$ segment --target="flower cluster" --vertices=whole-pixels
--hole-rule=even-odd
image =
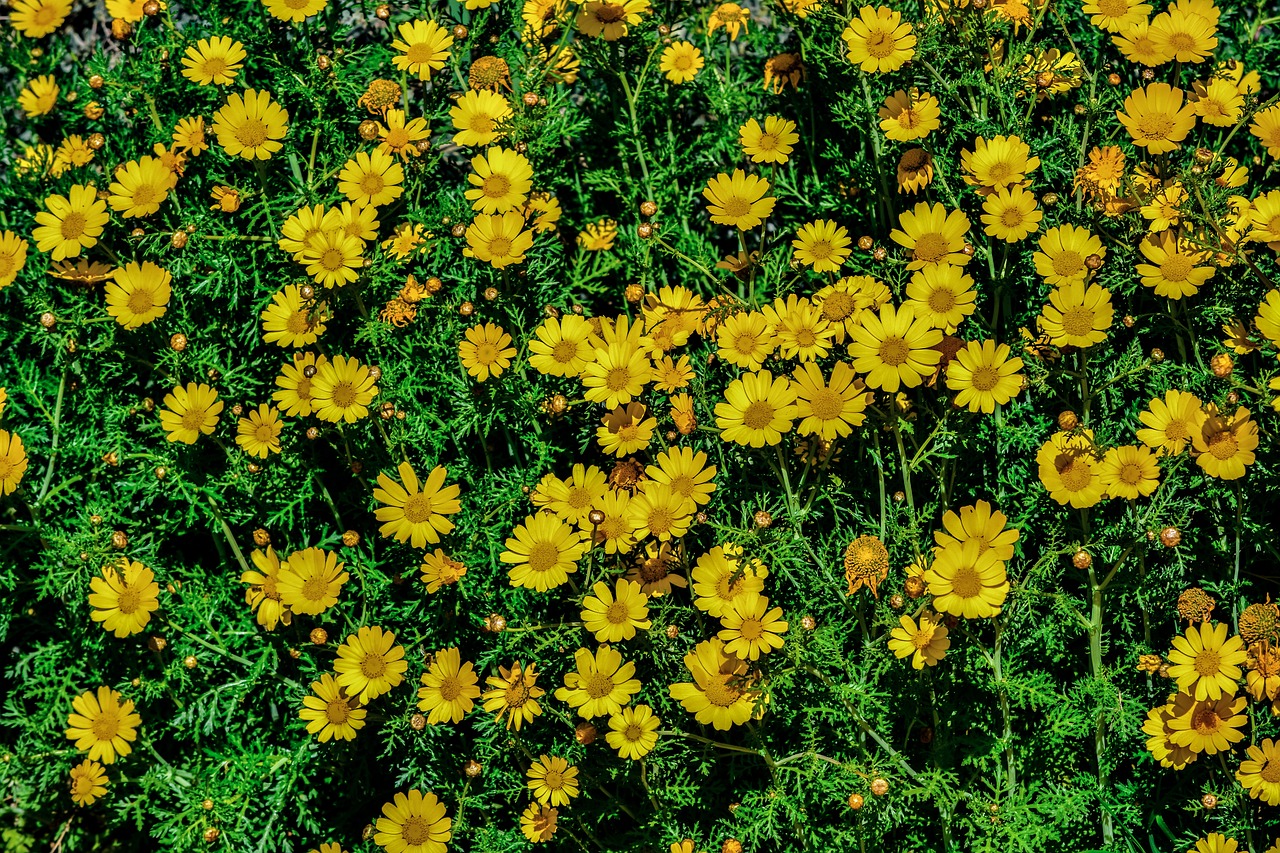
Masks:
[[[14,849],[30,847],[27,831],[111,847],[150,823],[167,848],[443,853],[449,849],[778,849],[1126,849],[1167,843],[1205,853],[1271,843],[1280,799],[1280,607],[1273,603],[1275,435],[1280,409],[1280,90],[1275,16],[1229,0],[944,0],[849,7],[818,0],[666,5],[643,0],[478,0],[410,6],[259,0],[13,0],[0,59],[12,73],[0,96],[16,117],[0,186],[0,555],[0,636],[12,650],[0,772],[20,819]]]

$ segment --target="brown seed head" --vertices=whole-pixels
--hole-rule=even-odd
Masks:
[[[217,841],[221,834],[219,828],[215,827],[207,827],[203,833],[203,840],[207,843],[211,844]]]
[[[1210,365],[1213,375],[1218,378],[1226,378],[1232,374],[1234,367],[1233,358],[1227,353],[1218,353],[1212,357]]]
[[[195,669],[198,665],[198,659],[193,655],[188,655],[184,657],[183,662],[184,667],[188,669]]]
[[[425,728],[427,721],[425,716],[419,713],[414,713],[409,720],[411,728],[416,731],[421,731]]]
[[[1078,417],[1075,412],[1069,410],[1065,410],[1059,414],[1057,421],[1060,430],[1069,432],[1076,429],[1080,425]]]
[[[1072,562],[1076,569],[1087,570],[1092,564],[1092,555],[1088,552],[1083,550],[1079,550],[1072,556]]]
[[[354,547],[360,543],[360,534],[354,530],[346,530],[342,535],[342,541],[344,546],[349,547]]]
[[[128,545],[129,541],[125,532],[121,530],[117,530],[112,533],[111,539],[111,543],[114,548],[118,550],[124,550]]]
[[[592,744],[595,740],[597,736],[597,729],[593,724],[587,721],[580,721],[575,728],[575,740],[581,745],[586,746]]]
[[[1175,527],[1169,526],[1162,529],[1159,534],[1160,540],[1165,547],[1170,548],[1175,548],[1181,543],[1182,537],[1180,531]]]
[[[882,777],[875,777],[871,784],[871,792],[878,797],[885,795],[889,789],[889,782]]]
[[[850,809],[855,810],[860,810],[864,804],[864,799],[862,795],[858,793],[854,793],[849,796],[847,803]]]

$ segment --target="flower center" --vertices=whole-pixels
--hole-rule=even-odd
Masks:
[[[1062,313],[1062,324],[1065,334],[1074,337],[1086,337],[1094,330],[1094,314],[1092,310],[1080,305]]]
[[[331,397],[333,404],[340,409],[345,409],[350,408],[357,402],[358,392],[351,382],[347,381],[341,381],[334,386]]]
[[[409,144],[410,140],[408,131],[404,128],[390,128],[383,138],[383,143],[389,148],[396,150],[400,150]]]
[[[302,334],[310,330],[310,324],[308,316],[306,312],[299,311],[291,314],[287,319],[285,325],[287,331],[295,335]]]
[[[1131,486],[1136,486],[1141,483],[1144,478],[1144,473],[1142,467],[1135,463],[1130,462],[1122,465],[1118,472],[1118,478],[1121,483]]]
[[[615,601],[608,609],[605,614],[606,621],[615,625],[623,625],[628,623],[630,619],[629,607],[623,602],[619,601]]]
[[[563,774],[557,770],[548,770],[543,779],[544,785],[552,791],[558,791],[562,789],[564,785],[564,781]]]
[[[81,237],[84,233],[86,229],[87,219],[85,213],[74,211],[67,214],[60,224],[60,233],[64,240],[75,240]]]
[[[508,708],[518,708],[523,706],[529,699],[529,690],[522,681],[509,684],[505,692],[504,701]]]
[[[886,338],[881,342],[878,353],[882,361],[887,365],[893,367],[899,367],[907,362],[910,354],[910,348],[905,340],[897,336],[891,336]]]
[[[1078,274],[1083,267],[1083,259],[1079,253],[1071,250],[1064,250],[1052,258],[1052,267],[1056,275],[1067,277],[1072,277]]]
[[[411,524],[418,524],[428,521],[433,514],[433,501],[429,496],[423,493],[416,493],[408,497],[404,504],[403,509],[406,520]]]
[[[727,199],[722,204],[725,215],[732,218],[738,218],[747,216],[750,213],[751,205],[746,199],[735,196]]]
[[[367,679],[372,680],[381,678],[385,673],[387,668],[385,659],[379,654],[374,654],[366,653],[362,658],[360,662],[360,670],[363,676]]]
[[[201,407],[194,407],[184,412],[182,416],[181,422],[183,429],[193,431],[200,430],[204,424],[206,416],[206,410]]]
[[[135,188],[132,195],[133,202],[135,207],[140,207],[147,206],[157,201],[157,198],[160,194],[152,184],[143,183]]]
[[[511,183],[507,177],[502,175],[494,174],[485,179],[481,188],[485,197],[493,199],[501,199],[506,197],[510,191],[511,187]]]
[[[127,307],[130,312],[136,315],[141,315],[150,311],[154,306],[152,295],[149,291],[142,289],[136,289],[130,295],[127,302]]]
[[[1239,448],[1238,442],[1234,434],[1229,431],[1222,431],[1212,436],[1209,442],[1210,453],[1219,460],[1229,459],[1236,455]]]
[[[407,818],[402,826],[401,833],[403,841],[408,845],[422,845],[430,839],[430,825],[423,816],[414,815]]]
[[[1280,759],[1274,758],[1263,760],[1258,772],[1260,778],[1269,783],[1280,783]]]
[[[971,566],[963,566],[956,571],[952,581],[952,590],[958,596],[966,599],[978,597],[983,587],[981,578],[975,568]]]
[[[319,260],[321,267],[330,272],[335,272],[345,266],[345,257],[342,251],[336,248],[328,248],[321,256]]]
[[[930,626],[926,628],[923,627],[912,636],[912,645],[918,650],[922,650],[928,647],[932,643],[934,634],[934,628]]]
[[[301,585],[301,595],[309,601],[319,602],[325,598],[328,592],[328,581],[321,575],[312,575]]]
[[[451,702],[457,699],[462,693],[462,687],[457,678],[453,676],[443,678],[438,689],[442,699],[447,702]]]
[[[703,688],[703,692],[709,702],[713,705],[724,708],[730,707],[738,701],[741,695],[740,691],[728,683],[727,677],[719,676],[709,681]]]
[[[348,721],[350,714],[350,710],[348,702],[343,698],[339,697],[329,701],[326,705],[325,712],[327,721],[333,725],[342,725]]]
[[[756,618],[748,618],[743,620],[739,628],[739,634],[745,639],[749,641],[754,641],[760,639],[765,632],[761,621]]]
[[[883,59],[892,55],[896,47],[896,42],[891,33],[883,30],[879,30],[870,34],[866,40],[866,50],[873,57],[877,59]]]
[[[511,247],[511,241],[505,237],[499,236],[493,238],[490,242],[488,248],[490,254],[495,257],[500,258],[506,257],[510,251]]]
[[[955,295],[949,289],[941,287],[933,290],[928,296],[927,304],[931,311],[937,314],[944,315],[949,313],[956,308],[957,302]]]
[[[247,118],[241,125],[234,130],[233,134],[236,140],[245,148],[255,148],[264,144],[267,138],[267,128],[265,122],[256,118]]]
[[[982,366],[973,371],[971,379],[971,385],[975,390],[983,392],[989,392],[995,389],[999,383],[1000,377],[998,370],[990,366]]]
[[[361,193],[367,196],[372,197],[376,196],[384,190],[386,183],[383,177],[380,173],[372,172],[364,175],[361,180],[359,186]]]
[[[1069,453],[1060,455],[1055,461],[1055,466],[1066,489],[1072,492],[1080,492],[1086,489],[1091,484],[1093,477],[1092,467],[1083,459]]]
[[[127,587],[120,594],[117,600],[117,608],[123,615],[129,615],[138,610],[141,600],[141,596],[140,591]]]
[[[1210,707],[1199,711],[1194,715],[1192,724],[1198,733],[1202,735],[1210,735],[1219,731],[1222,727],[1222,720],[1217,713],[1215,708]]]
[[[1150,141],[1167,139],[1173,128],[1173,117],[1166,113],[1148,113],[1139,117],[1137,124],[1141,138]]]
[[[92,723],[91,730],[95,738],[101,741],[109,741],[118,736],[120,727],[120,714],[118,709],[108,708],[103,708],[100,714]]]
[[[573,341],[563,340],[556,344],[551,353],[552,359],[558,363],[563,364],[568,364],[577,356],[577,346]]]
[[[218,57],[212,57],[205,60],[203,68],[205,75],[215,79],[224,75],[227,68],[227,64],[224,58]]]
[[[538,542],[531,549],[527,561],[531,570],[540,573],[550,571],[560,562],[561,554],[556,544],[552,542]]]
[[[644,731],[639,725],[632,723],[627,726],[623,733],[623,738],[629,742],[637,742],[644,736]],[[1277,773],[1280,773],[1280,762],[1272,762],[1276,764]]]
[[[1101,15],[1112,18],[1124,18],[1129,12],[1130,6],[1128,0],[1098,0],[1096,5]]]
[[[1001,214],[1001,223],[1008,228],[1013,228],[1022,225],[1025,218],[1023,213],[1020,208],[1011,206],[1004,209]]]
[[[837,419],[842,415],[844,408],[844,398],[839,394],[828,388],[821,388],[813,395],[810,401],[810,407],[814,417],[824,421]]]
[[[1175,254],[1166,258],[1160,267],[1161,275],[1170,282],[1184,282],[1193,268],[1192,259],[1182,254]]]
[[[674,515],[668,507],[661,505],[656,505],[651,507],[646,520],[646,525],[654,535],[660,535],[670,531],[675,520]]]
[[[771,425],[775,416],[775,409],[768,401],[756,401],[747,406],[743,413],[743,422],[746,427],[753,430],[765,429]]]
[[[607,3],[603,3],[598,5],[594,13],[595,17],[603,24],[609,24],[616,23],[623,20],[626,16],[626,12],[624,7]]]
[[[589,698],[598,700],[609,696],[613,691],[615,686],[612,680],[609,676],[599,672],[598,671],[585,680],[584,686]]]
[[[605,385],[608,390],[615,393],[623,390],[629,386],[631,377],[629,370],[624,367],[614,367],[606,375],[606,380]]]
[[[434,56],[435,52],[432,45],[427,42],[418,42],[413,44],[409,45],[405,55],[409,64],[414,65],[420,65],[430,62]]]
[[[931,232],[921,235],[917,240],[913,252],[915,260],[930,264],[939,263],[949,252],[949,242],[943,234],[936,232]]]
[[[824,298],[821,307],[822,316],[830,322],[840,322],[851,316],[856,308],[856,304],[852,296],[844,292],[837,291]]]
[[[831,256],[833,251],[833,247],[831,243],[825,240],[817,240],[809,246],[809,254],[817,260],[824,260]]]
[[[1216,676],[1220,669],[1221,658],[1219,652],[1214,649],[1205,649],[1195,656],[1193,665],[1196,672],[1202,677],[1206,678]]]

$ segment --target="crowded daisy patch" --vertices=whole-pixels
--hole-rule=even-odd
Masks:
[[[1016,850],[1280,853],[1280,577],[1271,466],[1280,399],[1280,19],[1270,4],[1227,0],[929,0],[860,6],[813,0],[694,4],[640,0],[468,0],[401,5],[329,0],[10,0],[0,47],[5,133],[0,164],[0,636],[4,649],[0,771],[6,848],[442,853],[460,851]]]

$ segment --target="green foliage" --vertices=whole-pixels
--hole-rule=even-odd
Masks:
[[[306,851],[330,841],[362,853],[378,849],[362,832],[397,791],[435,791],[453,819],[453,848],[487,853],[528,849],[519,825],[529,761],[547,753],[578,765],[583,795],[561,810],[553,850],[658,851],[689,836],[701,851],[737,838],[745,850],[1183,851],[1214,830],[1260,852],[1273,842],[1280,811],[1250,798],[1234,777],[1245,745],[1174,772],[1151,758],[1140,726],[1175,687],[1134,665],[1182,631],[1177,596],[1197,584],[1217,600],[1216,618],[1233,623],[1245,605],[1276,593],[1274,345],[1243,355],[1225,379],[1209,371],[1226,322],[1251,319],[1278,272],[1265,243],[1237,247],[1200,294],[1177,302],[1156,297],[1135,275],[1144,219],[1106,216],[1074,191],[1072,180],[1093,145],[1114,145],[1200,193],[1188,223],[1225,222],[1230,194],[1253,198],[1276,188],[1275,162],[1247,130],[1251,116],[1276,99],[1280,46],[1268,4],[1222,0],[1216,56],[1262,74],[1237,128],[1199,127],[1178,153],[1146,158],[1114,117],[1145,78],[1071,0],[1049,1],[1022,27],[958,1],[950,13],[895,2],[919,37],[915,59],[891,74],[864,74],[848,62],[840,35],[856,8],[760,6],[736,41],[707,27],[714,5],[660,2],[618,42],[576,34],[571,3],[547,45],[573,46],[582,68],[574,83],[556,81],[513,0],[472,11],[453,1],[389,6],[332,2],[301,25],[279,22],[254,0],[173,0],[117,38],[101,5],[83,2],[51,37],[2,36],[0,225],[31,243],[25,268],[0,293],[0,385],[8,390],[0,428],[22,437],[30,463],[17,491],[0,499],[0,637],[5,649],[0,735],[4,849]],[[572,708],[552,697],[580,646],[597,646],[577,616],[591,581],[621,576],[629,561],[595,550],[570,585],[545,593],[512,587],[499,556],[541,478],[581,462],[611,468],[593,440],[603,407],[584,400],[578,379],[542,376],[527,365],[532,331],[552,312],[643,318],[623,289],[683,286],[727,311],[814,292],[831,279],[792,262],[791,241],[800,224],[829,217],[889,253],[855,249],[842,272],[879,277],[900,301],[911,273],[888,235],[920,197],[969,214],[978,308],[956,334],[1022,347],[1051,289],[1034,270],[1035,237],[1009,245],[981,233],[982,198],[964,186],[959,152],[997,134],[1022,136],[1042,163],[1031,179],[1048,227],[1071,222],[1103,236],[1108,256],[1095,281],[1112,291],[1117,317],[1104,344],[1025,357],[1026,390],[988,416],[953,407],[943,376],[897,400],[884,392],[828,465],[804,463],[787,435],[778,454],[721,442],[713,411],[739,370],[717,359],[712,334],[689,339],[697,431],[677,436],[663,393],[642,397],[660,423],[646,462],[670,443],[705,451],[718,470],[715,495],[680,547],[682,575],[699,554],[730,540],[770,567],[765,591],[791,624],[784,647],[762,660],[759,718],[725,733],[697,724],[666,689],[688,678],[683,655],[719,629],[684,590],[650,600],[651,629],[621,645],[662,725],[657,748],[641,763],[620,759],[603,738],[581,744]],[[379,210],[379,242],[407,223],[431,234],[408,260],[372,241],[356,283],[322,292],[332,319],[312,352],[353,356],[382,370],[370,417],[346,425],[287,417],[279,454],[255,461],[235,445],[232,406],[269,402],[288,350],[263,341],[260,315],[275,292],[307,275],[277,244],[283,223],[302,206],[343,202],[335,178],[349,158],[374,146],[359,131],[371,114],[357,102],[376,78],[403,86],[402,106],[431,125],[430,148],[405,162],[404,196]],[[101,285],[58,278],[31,236],[47,197],[81,183],[107,190],[116,166],[167,145],[180,118],[211,115],[241,86],[265,90],[290,113],[283,150],[259,164],[227,156],[212,134],[155,215],[112,219],[88,259],[113,267],[149,259],[173,274],[173,298],[160,320],[127,331],[106,313]],[[1238,399],[1261,425],[1261,444],[1244,480],[1207,478],[1187,454],[1163,460],[1161,486],[1151,497],[1074,510],[1050,499],[1034,460],[1063,410],[1076,411],[1101,448],[1133,443],[1140,410],[1172,387],[1233,410]],[[555,195],[564,213],[519,264],[499,270],[464,255],[471,151],[453,144],[450,111],[481,56],[507,61],[513,110],[502,144],[527,152],[537,190]],[[944,512],[990,500],[1020,532],[1006,605],[996,618],[959,621],[940,665],[917,671],[887,649],[888,632],[921,603],[905,596],[906,566],[930,551]],[[484,677],[516,659],[539,664],[545,713],[516,734],[477,708],[461,724],[415,727],[416,689],[431,653],[456,644]],[[374,701],[355,741],[316,742],[297,713],[346,635],[371,624],[394,632],[410,663],[403,684]],[[463,503],[442,548],[469,568],[461,582],[428,594],[417,578],[422,551],[379,535],[373,486],[405,460],[421,475],[443,464]],[[336,607],[269,632],[256,622],[241,582],[261,527],[281,554],[311,546],[337,551],[351,577]],[[143,721],[131,754],[107,766],[108,794],[82,809],[67,796],[68,771],[83,759],[64,735],[73,697],[102,684],[134,701]],[[144,632],[119,640],[90,619],[89,579],[124,554],[156,571],[161,605]],[[889,141],[877,127],[884,98],[915,85],[940,99],[943,124],[921,143],[934,155],[934,182],[916,198],[896,189],[895,165],[911,144]],[[767,227],[744,233],[709,222],[701,192],[709,178],[737,167],[768,176],[778,205]],[[190,446],[167,441],[156,411],[174,386],[208,382],[228,405],[215,432]],[[459,27],[445,67],[427,84],[392,68],[394,27],[416,18]],[[212,34],[239,40],[249,55],[233,87],[198,86],[180,74],[183,51]],[[457,345],[478,321],[502,325],[519,355],[502,375],[478,384],[460,364]],[[1016,67],[1022,56],[1053,47],[1080,58],[1082,85],[1034,104]],[[739,126],[772,114],[795,121],[801,139],[786,165],[750,167],[738,142]],[[844,592],[843,549],[860,534],[882,537],[892,559],[879,595]],[[669,34],[696,43],[707,62],[693,83],[670,85],[657,67]],[[403,327],[379,316],[411,277],[444,283]],[[18,91],[39,74],[54,74],[62,91],[52,113],[19,120]],[[1250,183],[1226,192],[1195,164],[1196,144],[1244,163]],[[102,137],[90,162],[56,175],[47,155],[70,135]],[[786,50],[804,58],[804,81],[775,93],[761,81],[766,60]],[[589,252],[573,236],[603,218],[619,223],[613,248]],[[1250,701],[1247,745],[1278,733],[1267,705]],[[1169,63],[1154,73],[1189,90],[1209,66]],[[237,212],[210,207],[215,186],[240,192]],[[741,251],[761,253],[739,276],[716,263]],[[1149,535],[1168,526],[1182,533],[1175,549]],[[1082,548],[1093,557],[1088,572],[1070,564]]]

